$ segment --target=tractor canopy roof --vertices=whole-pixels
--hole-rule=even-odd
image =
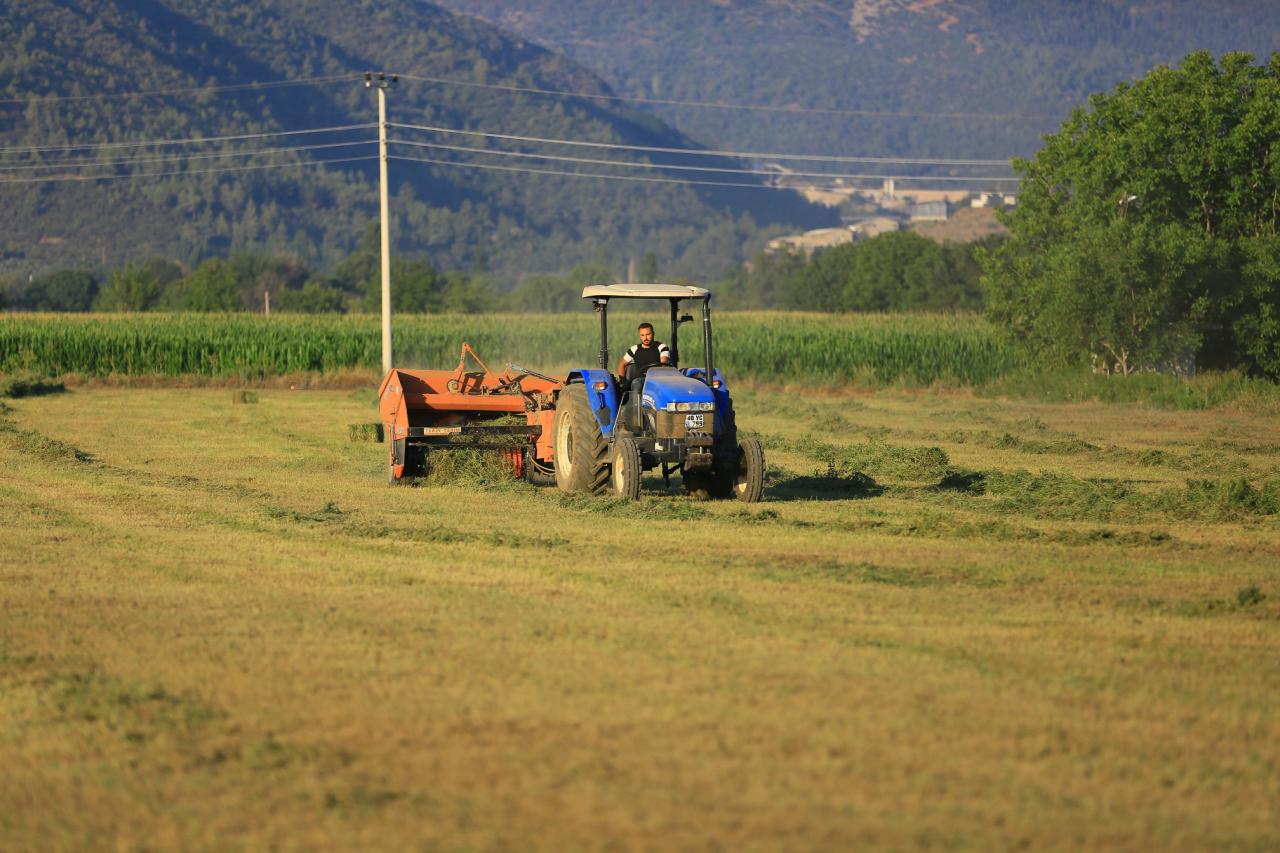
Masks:
[[[595,285],[585,287],[582,292],[582,298],[606,298],[687,299],[707,299],[710,295],[709,291],[703,288],[694,286],[657,283],[631,284]]]

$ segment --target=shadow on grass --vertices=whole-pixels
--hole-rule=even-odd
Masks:
[[[0,398],[20,398],[65,393],[67,389],[62,381],[52,379],[21,375],[0,377]]]
[[[778,474],[772,477],[765,491],[766,497],[778,500],[841,500],[873,498],[884,494],[885,488],[863,472],[840,469],[830,464],[825,472],[817,472],[811,475]]]
[[[929,489],[933,491],[948,491],[982,495],[986,492],[986,476],[983,472],[958,470],[953,470],[946,473],[939,482]]]

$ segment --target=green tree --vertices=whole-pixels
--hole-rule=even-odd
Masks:
[[[91,308],[98,290],[98,282],[91,273],[81,270],[60,270],[33,278],[26,286],[17,291],[14,300],[14,307],[20,310],[39,311],[62,311],[73,312],[86,311]]]
[[[420,259],[408,259],[393,256],[391,260],[391,297],[393,310],[399,312],[422,313],[440,311],[442,306],[441,293],[445,281],[430,264]],[[381,300],[381,274],[367,290],[366,305],[371,310],[380,310]]]
[[[172,310],[204,312],[231,311],[240,310],[242,305],[234,269],[229,263],[221,259],[210,259],[201,264],[190,276],[177,282],[165,291],[164,306]]]
[[[334,282],[336,286],[353,293],[366,294],[373,281],[380,281],[380,267],[381,261],[379,224],[375,221],[367,224],[355,249],[338,264],[334,271]]]
[[[637,273],[638,281],[645,283],[653,283],[659,281],[660,270],[659,261],[656,253],[652,250],[647,250],[643,255],[637,267]]]
[[[492,310],[498,302],[493,288],[485,277],[481,275],[468,276],[457,272],[448,274],[445,278],[445,284],[440,296],[441,310],[450,313],[478,313]]]
[[[765,309],[783,307],[787,305],[792,284],[806,264],[804,253],[792,249],[781,248],[775,251],[760,251],[753,256],[749,263],[741,265],[731,272],[725,280],[717,297],[725,307],[735,309]]]
[[[581,291],[586,286],[596,284],[610,284],[616,282],[616,276],[604,265],[582,264],[574,267],[566,276],[536,276],[528,278],[508,294],[505,300],[506,307],[516,311],[536,313],[554,313],[575,311],[581,309]]]
[[[186,272],[182,266],[171,259],[160,257],[152,257],[142,264],[142,270],[151,275],[155,281],[161,293],[172,284],[185,276]]]
[[[147,311],[157,306],[161,293],[161,288],[153,271],[145,267],[141,268],[130,263],[112,271],[106,284],[99,292],[93,306],[95,310],[115,312],[132,312]]]
[[[1023,176],[1018,208],[1001,216],[1012,233],[1007,243],[983,256],[990,317],[1042,359],[1058,363],[1093,363],[1103,370],[1123,372],[1170,364],[1194,349],[1204,366],[1238,366],[1277,377],[1280,373],[1280,237],[1280,53],[1261,66],[1247,53],[1226,54],[1218,64],[1208,52],[1189,54],[1179,69],[1159,67],[1139,81],[1090,98],[1090,109],[1077,109],[1032,161],[1014,161]]]
[[[320,281],[310,280],[299,289],[282,290],[275,304],[280,311],[298,313],[341,313],[346,310],[347,296],[339,289]]]
[[[273,299],[282,296],[286,291],[299,289],[312,277],[308,268],[295,258],[283,255],[271,256],[256,253],[242,252],[232,256],[228,261],[236,280],[242,308],[252,311],[262,311],[264,303],[264,293],[271,292]]]

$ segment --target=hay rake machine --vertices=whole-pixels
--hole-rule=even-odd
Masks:
[[[511,363],[501,374],[490,370],[465,341],[455,370],[413,370],[393,368],[384,379],[379,390],[380,412],[389,449],[389,482],[396,484],[427,474],[432,453],[463,449],[477,449],[496,452],[506,458],[513,476],[550,484],[554,477],[549,461],[553,457],[551,441],[556,396],[564,383]],[[469,369],[468,358],[475,364]]]

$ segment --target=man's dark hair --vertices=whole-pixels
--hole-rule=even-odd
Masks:
[[[653,332],[654,328],[652,324],[647,322],[643,322],[637,326],[637,331],[648,329]]]

